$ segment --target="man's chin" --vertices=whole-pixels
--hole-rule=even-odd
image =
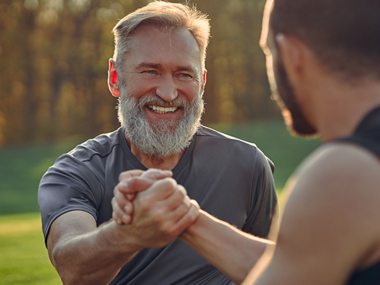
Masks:
[[[301,118],[294,118],[290,111],[288,109],[284,109],[282,112],[287,128],[290,133],[295,136],[311,138],[315,138],[319,136],[318,132],[315,127],[314,127],[308,122],[305,119]]]
[[[168,121],[158,121],[154,122],[148,123],[153,132],[157,134],[161,134],[163,133],[167,134],[171,134],[175,133],[179,125],[179,123],[178,122]]]

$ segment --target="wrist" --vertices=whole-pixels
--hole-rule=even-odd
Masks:
[[[128,231],[126,229],[127,225],[121,225],[117,224],[114,220],[112,220],[106,225],[101,229],[105,232],[103,236],[104,236],[107,244],[116,251],[125,254],[133,254],[143,249],[143,247],[139,244],[138,240],[133,238],[132,236],[128,235]]]
[[[206,213],[202,210],[199,210],[199,215],[193,224],[188,227],[179,237],[179,239],[189,244],[195,238],[201,236],[204,230],[207,225],[207,221],[208,217]]]

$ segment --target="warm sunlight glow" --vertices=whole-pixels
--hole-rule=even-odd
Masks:
[[[273,0],[267,0],[264,10],[262,25],[262,31],[260,41],[260,45],[262,48],[265,54],[267,54],[270,52],[268,48],[266,43],[269,30],[269,24],[270,14],[274,4]]]

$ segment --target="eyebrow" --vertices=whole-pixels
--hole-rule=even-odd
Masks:
[[[197,73],[197,69],[192,67],[193,66],[177,66],[176,72],[177,71],[186,71],[194,73]]]
[[[139,64],[136,67],[136,69],[147,68],[149,68],[162,69],[162,65],[161,64],[151,63],[145,62],[143,62]]]
[[[157,63],[141,62],[134,68],[138,69],[149,68],[159,69],[163,69],[163,67],[161,64]],[[175,70],[176,71],[186,71],[194,73],[197,73],[197,69],[189,65],[185,65],[187,66],[177,66]]]

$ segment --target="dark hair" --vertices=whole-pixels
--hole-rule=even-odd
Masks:
[[[380,79],[380,0],[274,0],[273,9],[270,18],[270,27],[275,35],[280,33],[292,35],[298,38],[302,41],[313,51],[324,67],[328,70],[350,79],[370,76]]]

